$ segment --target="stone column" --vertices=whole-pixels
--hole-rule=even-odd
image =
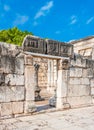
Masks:
[[[68,76],[68,61],[66,60],[59,60],[58,63],[58,74],[57,89],[57,93],[56,91],[57,95],[56,93],[57,97],[56,102],[56,107],[59,108],[64,108],[64,106],[67,102],[67,90]]]
[[[35,83],[36,85],[34,77],[35,73],[34,67],[33,64],[33,57],[31,56],[25,56],[25,91],[26,89],[25,98],[25,108],[24,106],[25,111],[24,109],[25,113],[31,113],[37,110],[36,109],[36,108],[34,100],[35,100]]]
[[[34,73],[35,86],[35,101],[41,101],[45,99],[41,98],[40,93],[41,90],[38,85],[38,71],[40,66],[38,65],[40,64],[34,64],[35,74]]]

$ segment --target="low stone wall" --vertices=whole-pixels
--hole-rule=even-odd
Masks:
[[[21,53],[21,52],[20,48],[19,48],[14,45],[4,43],[0,43],[0,117],[3,118],[7,118],[11,117],[16,114],[19,114],[24,112],[24,104],[25,96],[24,79],[24,57]]]
[[[86,59],[84,59],[79,55],[75,56],[75,59],[71,60],[70,64],[70,68],[68,73],[69,73],[68,83],[67,98],[67,102],[69,103],[71,107],[83,106],[84,104],[84,106],[91,105],[94,103],[94,61]]]

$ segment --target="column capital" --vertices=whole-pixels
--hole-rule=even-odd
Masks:
[[[62,59],[58,61],[58,64],[59,70],[65,69],[66,71],[69,67],[69,60],[67,59]]]

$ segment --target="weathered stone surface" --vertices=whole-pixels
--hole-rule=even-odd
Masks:
[[[80,80],[82,79],[78,78],[70,78],[69,80],[69,84],[78,85],[80,85]]]
[[[12,92],[12,96],[11,101],[23,101],[25,98],[25,94],[24,96],[25,92],[25,88],[23,87],[15,86],[17,87],[13,87],[11,88],[13,93]]]
[[[1,56],[1,67],[3,68],[3,72],[6,73],[15,73],[15,57],[14,57],[11,55],[4,55],[6,56]]]
[[[27,113],[32,113],[36,111],[37,109],[35,105],[35,102],[33,101],[25,101],[25,107],[24,112]]]
[[[92,104],[92,100],[91,96],[83,96],[79,97],[68,97],[67,99],[68,103],[72,106],[70,107],[80,107],[84,105],[85,106]]]
[[[90,95],[91,90],[89,86],[87,85],[70,85],[68,88],[68,96],[74,97],[75,96],[85,96]]]
[[[51,55],[62,56],[72,56],[73,52],[73,46],[71,44],[67,44],[63,42],[60,42],[52,40],[47,39],[46,41],[47,43],[47,54]]]
[[[16,57],[15,62],[15,73],[18,74],[24,74],[24,66],[25,68],[24,63],[24,59],[23,54],[22,56]]]
[[[5,83],[8,85],[13,85],[11,86],[20,85],[24,85],[24,75],[11,74],[7,74],[9,75],[6,75],[5,79]]]
[[[81,84],[89,85],[90,83],[89,78],[81,78]]]
[[[12,107],[11,103],[2,103],[1,106],[1,116],[5,116],[13,114],[12,113]]]
[[[94,95],[94,88],[91,88],[91,95]]]
[[[24,100],[34,100],[34,99],[35,95],[34,97],[35,87],[35,76],[34,78],[35,71],[33,66],[26,66],[25,69],[25,81],[26,95],[26,99]]]
[[[4,56],[5,55],[11,55],[9,54],[13,55],[15,50],[16,50],[17,53],[17,50],[19,47],[15,45],[6,43],[4,42],[0,42],[0,54]],[[18,51],[19,51],[19,50],[18,49]]]
[[[67,91],[67,81],[66,83],[67,79],[67,75],[68,71],[66,70],[60,70],[58,71],[58,75],[57,88],[57,97],[66,97]]]
[[[70,77],[82,77],[82,68],[70,68]]]
[[[23,107],[24,103],[22,102],[12,102],[12,110],[13,114],[16,114],[23,113],[23,111],[24,105]]]
[[[3,85],[5,85],[5,77],[4,73],[0,73],[0,86]]]
[[[16,87],[18,86],[13,87],[9,87],[5,86],[7,87],[0,87],[0,102],[5,102],[18,101],[24,100],[24,95],[25,91],[24,87],[18,87],[20,86]]]
[[[30,54],[30,57],[29,55],[25,55],[25,64],[28,65],[33,65],[33,58]]]
[[[45,54],[46,52],[46,45],[45,40],[35,36],[28,35],[24,38],[23,45],[23,50],[26,51],[37,53],[40,53]]]
[[[90,83],[89,79],[87,78],[70,78],[69,83],[70,84],[74,84],[81,85],[79,84],[85,85],[89,85]]]
[[[91,79],[90,82],[91,87],[94,87],[94,79]]]
[[[84,58],[80,55],[78,55],[74,54],[74,59],[71,60],[70,65],[70,66],[79,67],[86,68],[86,59],[82,59]]]
[[[5,102],[6,100],[6,88],[4,87],[0,87],[0,102]]]
[[[83,69],[83,77],[88,77],[89,78],[93,77],[93,75],[94,73],[92,68],[87,68],[89,69]]]

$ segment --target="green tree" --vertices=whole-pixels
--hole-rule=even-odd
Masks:
[[[1,30],[0,33],[0,41],[9,43],[14,44],[21,46],[23,41],[24,37],[29,34],[32,35],[34,34],[32,32],[24,31],[19,30],[17,27],[15,27],[7,30]]]

